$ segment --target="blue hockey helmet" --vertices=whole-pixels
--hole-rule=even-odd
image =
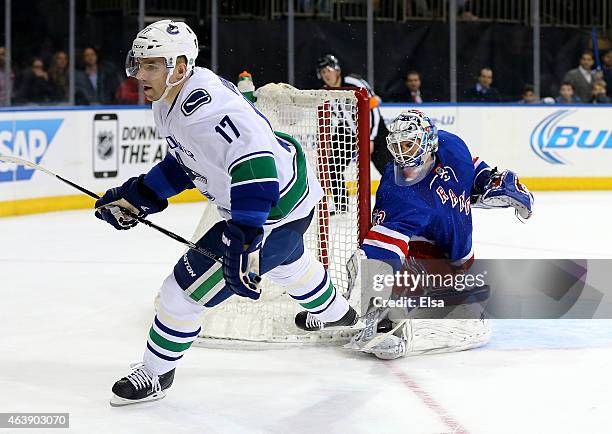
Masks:
[[[414,185],[425,177],[433,166],[434,160],[433,156],[438,147],[438,134],[436,126],[431,119],[419,110],[412,109],[401,113],[388,126],[389,132],[386,138],[388,148],[394,158],[396,173],[396,182],[400,185]]]

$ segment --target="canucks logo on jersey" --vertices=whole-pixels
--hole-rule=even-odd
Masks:
[[[199,88],[192,91],[185,99],[181,105],[181,109],[182,113],[186,116],[193,114],[196,110],[202,106],[211,102],[212,98],[208,92],[205,89]]]

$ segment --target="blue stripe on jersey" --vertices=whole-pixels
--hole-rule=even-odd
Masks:
[[[278,181],[264,181],[262,182],[252,182],[231,187],[230,191],[231,209],[240,209],[242,210],[249,209],[245,204],[249,203],[250,200],[257,200],[269,202],[270,206],[274,206],[278,203],[280,196],[279,197]],[[264,210],[263,206],[253,209],[256,210]]]
[[[250,101],[243,95],[243,96],[245,99],[251,106],[254,110],[268,125],[273,132],[272,124],[271,126],[271,124],[264,114],[260,112],[254,104],[254,103]]]
[[[323,278],[323,279],[317,287],[316,287],[311,291],[307,293],[302,295],[296,296],[290,294],[291,297],[296,300],[303,300],[307,299],[323,289],[326,285],[328,278],[327,272],[325,272]]]
[[[176,361],[182,358],[183,354],[177,357],[172,357],[164,355],[157,351],[148,343],[147,344],[147,349],[153,353],[156,356],[164,360],[169,361]]]
[[[262,227],[266,220],[269,212],[262,211],[232,210],[231,214],[232,216],[232,221],[238,224],[256,227]]]
[[[363,244],[361,247],[365,254],[368,259],[374,259],[383,260],[392,259],[394,260],[401,259],[400,257],[396,252],[379,247],[366,244]]]
[[[176,337],[183,338],[196,337],[202,328],[198,328],[195,332],[182,332],[174,330],[166,326],[158,320],[157,315],[154,320],[155,325],[161,330],[165,333]]]
[[[172,155],[168,153],[165,158],[151,169],[145,176],[144,181],[145,185],[155,192],[159,199],[165,199],[174,196],[187,189],[196,188],[181,166]]]
[[[256,227],[262,227],[267,219],[271,209],[279,200],[278,182],[265,181],[267,182],[256,182],[232,187],[230,193],[231,199],[231,212],[232,220],[239,224]]]

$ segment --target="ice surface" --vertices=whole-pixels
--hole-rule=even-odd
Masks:
[[[112,383],[129,371],[128,363],[140,361],[152,315],[152,296],[183,250],[182,246],[145,227],[118,232],[94,218],[90,211],[75,211],[0,219],[0,412],[70,412],[70,432],[89,433],[441,433],[453,432],[487,433],[610,433],[609,413],[612,408],[612,320],[495,321],[493,341],[484,348],[460,353],[413,357],[388,363],[335,348],[316,348],[258,351],[190,349],[178,369],[175,382],[164,401],[114,409],[108,405]],[[510,210],[474,210],[474,246],[477,257],[498,258],[611,258],[612,193],[537,193],[534,218],[521,225]],[[201,204],[175,205],[152,220],[188,237],[200,218]]]

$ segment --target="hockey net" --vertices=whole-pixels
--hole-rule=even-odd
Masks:
[[[311,167],[315,172],[325,192],[324,198],[316,207],[313,220],[304,238],[305,246],[326,268],[337,289],[344,294],[348,289],[347,262],[369,229],[370,219],[369,100],[365,90],[298,90],[285,84],[270,84],[258,89],[256,106],[270,122],[274,130],[289,134],[300,142]],[[301,306],[289,297],[284,289],[263,277],[261,298],[257,301],[235,296],[204,313],[201,333],[194,345],[210,347],[256,347],[270,343],[282,344],[339,343],[349,340],[349,332],[305,332],[294,326],[294,318]],[[214,206],[208,205],[193,238],[198,240],[219,218]]]

